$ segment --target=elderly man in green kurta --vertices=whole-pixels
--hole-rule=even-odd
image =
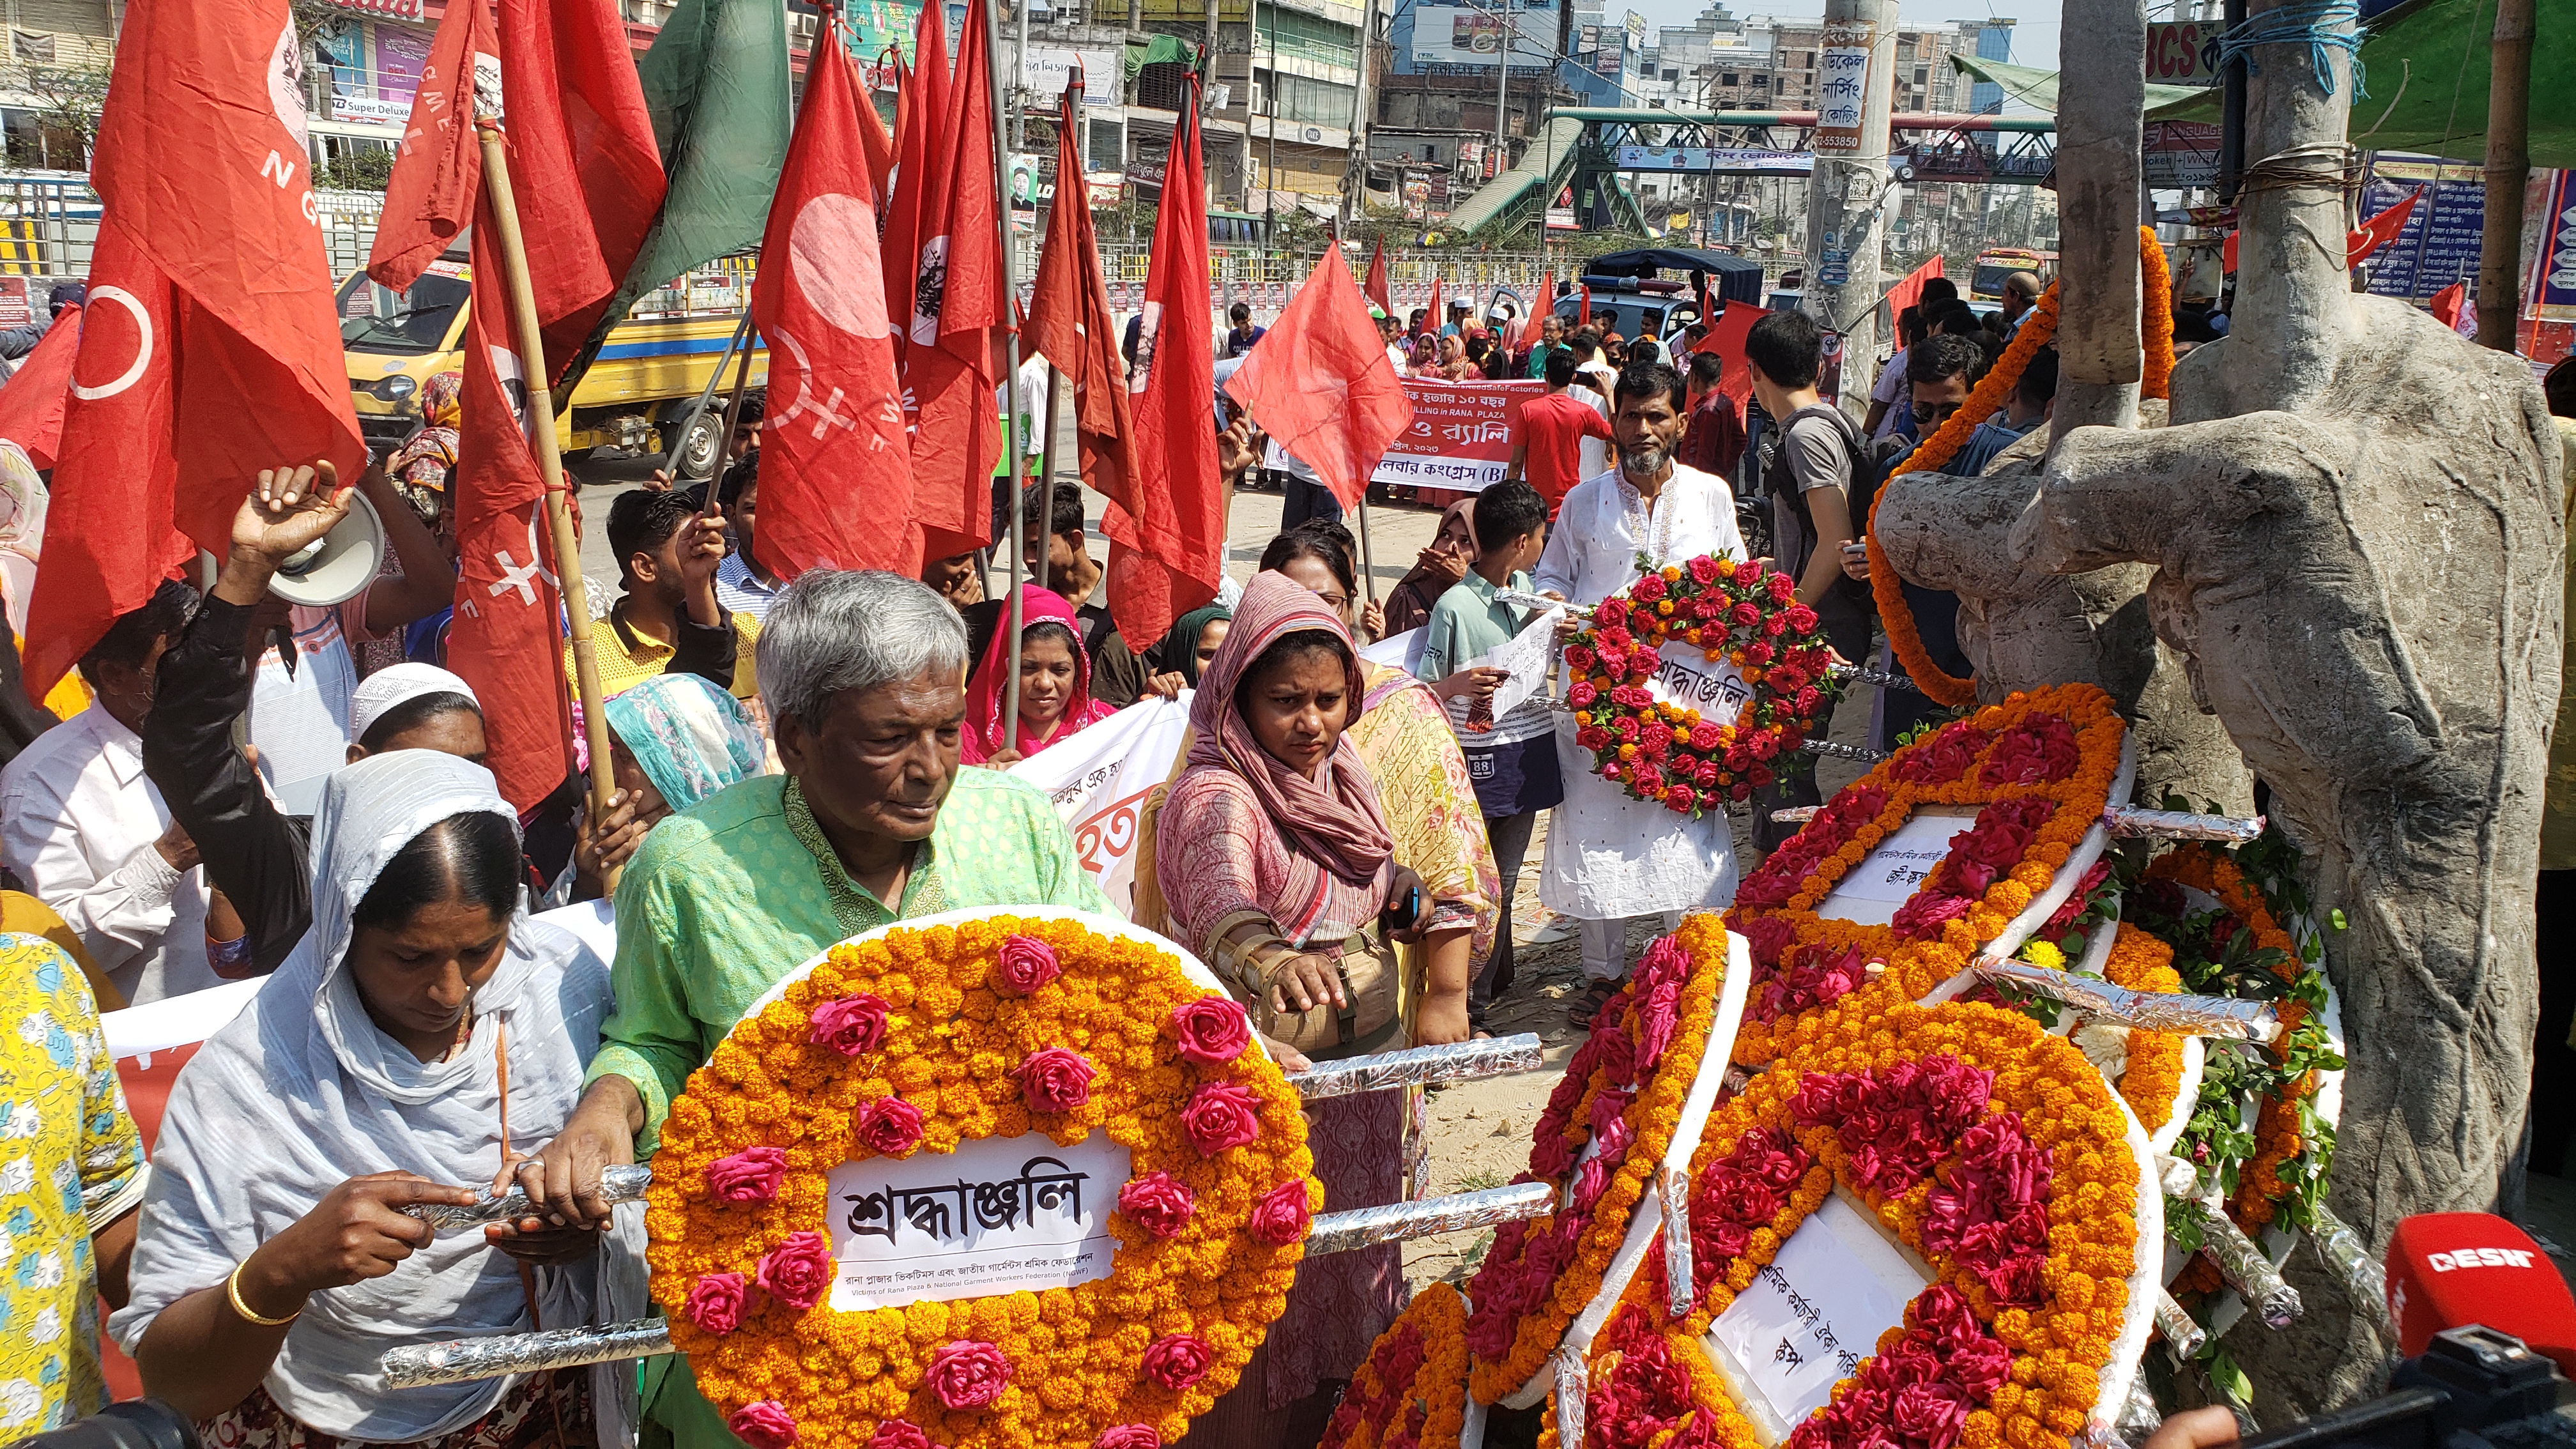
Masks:
[[[850,936],[900,920],[959,908],[1048,905],[1109,912],[1047,797],[995,770],[959,768],[967,637],[961,618],[929,587],[890,573],[810,570],[773,603],[758,644],[757,668],[786,774],[743,780],[654,828],[617,885],[616,1007],[588,1073],[589,1087],[562,1134],[521,1168],[520,1185],[567,1221],[605,1222],[611,1209],[597,1198],[601,1169],[652,1151],[672,1099],[751,1005],[788,972]],[[647,1440],[718,1449],[738,1443],[696,1391],[682,1360],[647,1360]]]

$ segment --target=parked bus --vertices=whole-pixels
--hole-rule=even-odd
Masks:
[[[576,462],[598,447],[662,453],[722,356],[746,306],[752,277],[748,260],[726,258],[641,298],[629,320],[612,330],[557,421],[558,447],[568,462]],[[475,281],[470,256],[461,243],[430,265],[406,293],[394,293],[357,271],[343,280],[338,297],[346,365],[362,435],[378,455],[408,438],[419,426],[420,391],[441,371],[461,371],[468,299]],[[719,410],[709,411],[680,452],[676,473],[691,479],[708,477],[721,454]],[[766,350],[752,350],[750,386],[766,384]]]
[[[1990,248],[1978,254],[1967,293],[1971,300],[1998,302],[2002,299],[2004,280],[2016,271],[2028,271],[2037,276],[2044,285],[2054,277],[2058,253],[2020,248]]]

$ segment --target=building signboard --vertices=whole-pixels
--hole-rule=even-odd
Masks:
[[[1871,60],[1876,40],[1876,26],[1865,24],[1835,24],[1823,26],[1817,64],[1817,120],[1813,143],[1816,154],[1846,154],[1859,152],[1866,98],[1872,83]]]

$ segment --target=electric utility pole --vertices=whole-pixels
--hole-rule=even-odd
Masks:
[[[1897,6],[1891,0],[1826,0],[1818,57],[1818,117],[1813,140],[1814,166],[1809,188],[1803,307],[1828,332],[1826,374],[1842,376],[1837,398],[1850,412],[1869,395],[1867,369],[1875,349],[1875,312],[1880,289],[1881,201],[1888,191],[1890,121],[1895,60]]]

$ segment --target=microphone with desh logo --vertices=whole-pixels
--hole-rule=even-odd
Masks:
[[[2406,1217],[2393,1231],[2385,1260],[2388,1321],[2395,1326],[2400,1363],[2385,1395],[2247,1439],[2240,1449],[2466,1449],[2576,1446],[2576,1382],[2576,1300],[2556,1266],[2526,1233],[2503,1218],[2477,1212]]]

